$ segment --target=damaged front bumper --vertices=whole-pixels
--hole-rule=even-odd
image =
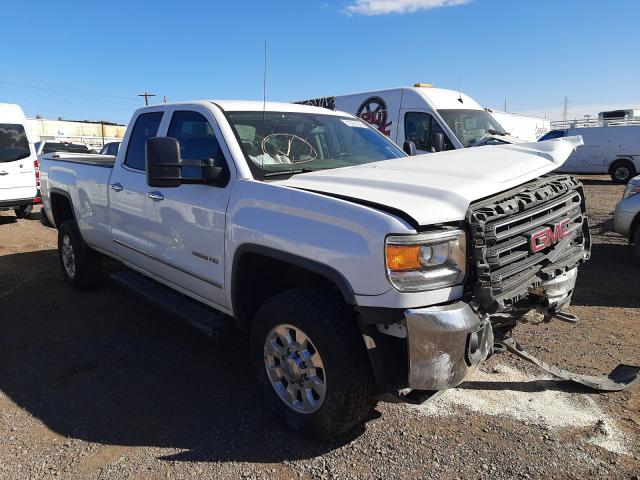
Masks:
[[[493,346],[493,334],[489,317],[476,312],[468,303],[460,301],[453,304],[406,310],[405,315],[409,363],[408,382],[409,388],[419,390],[442,390],[457,386],[489,356]]]

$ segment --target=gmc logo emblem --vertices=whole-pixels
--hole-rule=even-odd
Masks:
[[[570,236],[573,232],[570,231],[570,226],[571,222],[568,218],[558,223],[552,226],[552,228],[548,227],[533,233],[530,238],[530,248],[533,253],[541,251],[555,244],[564,238]]]

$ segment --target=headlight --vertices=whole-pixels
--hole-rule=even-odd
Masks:
[[[385,248],[387,275],[392,285],[398,290],[404,292],[411,292],[431,290],[460,284],[464,280],[466,264],[466,236],[464,231],[457,229],[443,230],[421,234],[404,236],[387,236]]]
[[[624,192],[622,199],[623,200],[629,197],[638,193],[640,193],[640,177],[634,177],[634,178],[630,180],[625,189]]]

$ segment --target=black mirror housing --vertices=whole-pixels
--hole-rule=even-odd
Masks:
[[[172,137],[154,137],[147,139],[145,157],[147,181],[148,185],[154,187],[176,187],[182,184],[210,184],[220,186],[227,185],[229,178],[229,173],[227,168],[215,165],[215,159],[193,160],[185,160],[181,158],[180,147],[178,140]],[[202,176],[198,178],[182,176],[182,167],[202,167]]]
[[[431,139],[432,151],[435,152],[439,152],[444,150],[444,133],[435,132],[431,134]]]
[[[154,187],[175,187],[180,185],[181,169],[181,160],[179,143],[175,138],[169,137],[154,137],[148,139],[146,143],[145,159],[146,167],[147,185]]]
[[[403,145],[403,151],[408,154],[407,155],[411,156],[415,156],[417,152],[415,143],[412,141],[405,141]]]

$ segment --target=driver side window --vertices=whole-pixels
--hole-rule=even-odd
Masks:
[[[418,150],[430,152],[432,147],[431,137],[433,133],[442,133],[444,136],[444,150],[449,150],[453,148],[446,134],[438,123],[430,114],[422,112],[407,112],[405,115],[405,140],[414,142]]]
[[[214,165],[228,169],[227,163],[219,143],[211,126],[207,120],[202,114],[192,111],[177,111],[173,114],[167,135],[167,137],[172,137],[179,141],[180,147],[181,158],[185,160],[199,160],[214,159]],[[202,176],[202,168],[195,166],[186,166],[182,168],[182,177],[199,178]]]

